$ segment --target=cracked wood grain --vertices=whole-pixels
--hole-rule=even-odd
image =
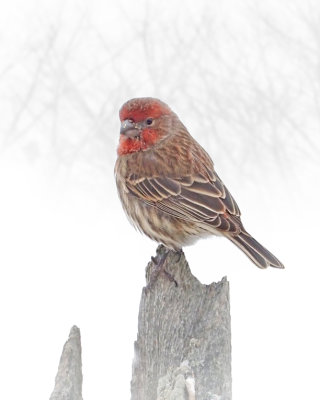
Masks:
[[[131,400],[231,400],[231,342],[229,288],[228,281],[224,277],[220,282],[207,285],[203,285],[192,275],[184,255],[170,252],[165,261],[165,273],[158,274],[157,279],[153,279],[155,266],[153,261],[148,264],[146,272],[147,286],[142,291],[139,314],[137,339],[135,343],[135,353],[131,386]],[[164,246],[158,246],[156,259],[161,258],[165,251]],[[169,275],[175,279],[168,279]]]

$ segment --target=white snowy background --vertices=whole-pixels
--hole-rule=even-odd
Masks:
[[[203,283],[217,281],[227,274],[231,287],[233,395],[235,400],[320,399],[319,378],[320,296],[319,291],[320,73],[320,5],[318,1],[199,0],[195,1],[100,0],[80,1],[1,0],[0,20],[0,398],[8,400],[23,398],[37,400],[50,398],[62,348],[72,325],[80,326],[83,346],[84,399],[128,399],[140,293],[144,283],[144,269],[157,245],[133,230],[127,221],[117,197],[113,174],[119,130],[118,111],[123,102],[132,97],[147,96],[159,97],[170,105],[195,137],[212,155],[218,172],[240,205],[246,228],[285,264],[286,270],[259,270],[227,240],[213,237],[184,250],[193,273]]]

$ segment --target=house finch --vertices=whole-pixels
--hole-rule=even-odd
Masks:
[[[192,244],[199,239],[213,235],[223,235],[237,246],[260,268],[272,267],[283,268],[283,264],[247,232],[242,225],[239,208],[232,196],[215,171],[213,163],[209,155],[193,138],[174,112],[162,101],[152,98],[136,98],[125,103],[120,110],[121,129],[115,172],[117,188],[124,209],[132,224],[149,237],[170,249],[178,251],[184,246]]]

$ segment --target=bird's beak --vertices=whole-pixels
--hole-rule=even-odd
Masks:
[[[120,133],[130,138],[134,138],[139,137],[140,133],[140,131],[137,125],[137,124],[130,120],[124,120],[121,124]]]

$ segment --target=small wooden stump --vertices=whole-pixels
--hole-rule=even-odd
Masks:
[[[80,329],[74,325],[70,331],[69,337],[64,346],[60,360],[58,371],[56,377],[54,390],[50,397],[50,400],[82,400],[82,368],[81,345]]]

